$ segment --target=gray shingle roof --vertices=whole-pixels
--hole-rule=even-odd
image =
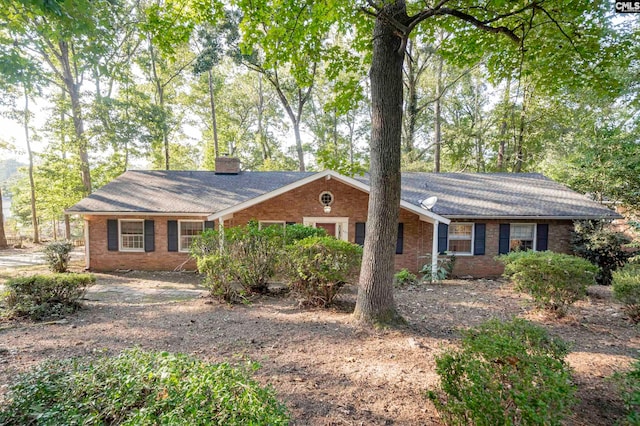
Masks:
[[[442,216],[459,218],[490,217],[510,218],[515,217],[598,218],[613,218],[620,217],[615,212],[539,174],[531,173],[514,174],[506,173],[481,174],[471,173],[402,173],[402,200],[420,207],[421,200],[431,196],[438,196],[438,201],[431,211]],[[229,208],[312,175],[312,172],[242,172],[237,175],[220,175],[207,171],[128,171],[67,210],[71,213],[110,212],[178,213],[195,213],[210,214]],[[356,177],[362,183],[368,184],[368,176]]]

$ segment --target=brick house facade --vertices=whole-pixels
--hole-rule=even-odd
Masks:
[[[366,178],[354,179],[329,171],[315,173],[279,172],[239,172],[231,161],[224,164],[224,173],[150,171],[126,173],[68,210],[69,214],[80,214],[84,217],[87,268],[97,271],[125,269],[146,270],[196,269],[188,253],[189,239],[206,228],[245,225],[253,219],[266,225],[300,223],[324,228],[338,238],[361,244],[365,238],[368,201],[368,182]],[[493,258],[516,247],[568,253],[573,220],[589,218],[615,218],[616,214],[539,175],[501,176],[486,184],[476,179],[490,180],[494,175],[434,175],[413,173],[403,177],[403,191],[399,219],[395,263],[396,271],[405,268],[415,273],[431,258],[432,252],[457,254],[454,274],[458,276],[493,277],[502,274],[502,266]],[[438,201],[434,208],[426,208],[422,200],[437,193]],[[548,215],[537,206],[547,203]],[[509,191],[498,187],[504,180]]]

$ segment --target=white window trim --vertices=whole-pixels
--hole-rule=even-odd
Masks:
[[[453,254],[457,256],[473,256],[474,251],[475,231],[475,223],[469,222],[451,222],[449,225],[449,230],[452,225],[471,225],[471,237],[470,252],[455,252],[449,250],[449,243],[451,239],[451,234],[452,233],[448,232],[447,239],[447,253]],[[467,239],[456,239],[458,240],[465,240]]]
[[[316,224],[321,223],[336,223],[336,233],[335,237],[345,241],[349,241],[348,239],[349,217],[303,217],[303,225],[308,226],[316,227]]]
[[[514,226],[532,226],[533,228],[533,245],[532,249],[533,251],[537,251],[537,224],[535,223],[510,223],[510,227],[509,232],[510,230],[509,241],[509,249],[511,252],[512,231]]]
[[[119,247],[119,251],[128,252],[145,252],[145,246],[144,223],[144,219],[118,219],[118,233]],[[138,222],[142,223],[142,248],[124,248],[122,242],[122,234],[121,223],[123,222]]]
[[[186,222],[192,223],[193,222],[198,222],[202,224],[202,231],[200,232],[204,232],[204,221],[202,220],[178,220],[178,251],[184,253],[184,252],[188,253],[189,252],[189,248],[187,248],[183,249],[182,244],[182,232],[181,223]]]
[[[260,220],[259,223],[259,229],[263,229],[261,228],[266,227],[273,225],[282,225],[283,227],[286,226],[286,221],[272,220]]]

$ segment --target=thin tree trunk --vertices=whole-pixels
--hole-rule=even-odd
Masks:
[[[271,158],[271,154],[266,137],[263,123],[264,119],[264,112],[265,108],[264,103],[263,78],[263,76],[260,72],[258,75],[258,81],[259,87],[257,113],[258,111],[258,124],[257,135],[262,152],[263,161]]]
[[[6,237],[4,225],[3,205],[2,202],[2,190],[0,187],[0,249],[5,249],[8,247]]]
[[[516,144],[515,157],[514,172],[519,173],[523,170],[522,169],[524,158],[523,148],[525,128],[526,112],[527,107],[526,102],[526,90],[523,95],[522,105],[521,107],[518,132]]]
[[[443,67],[443,58],[438,54],[436,82],[436,95],[434,107],[434,172],[439,173],[441,170],[441,125],[442,119],[441,104],[441,100],[443,89],[442,77]]]
[[[157,96],[157,104],[160,108],[161,114],[161,120],[162,144],[164,152],[164,162],[165,170],[170,170],[170,161],[169,142],[168,135],[167,120],[164,102],[164,89],[157,72],[155,53],[152,42],[150,37],[148,37],[150,60],[151,58],[151,69],[156,90]]]
[[[407,54],[405,58],[406,70],[407,99],[406,114],[406,125],[404,139],[404,151],[408,156],[411,161],[415,142],[415,136],[418,113],[418,102],[417,87],[419,76],[415,69],[414,61],[417,57],[417,52],[415,57]],[[408,50],[412,49],[413,44],[410,40],[408,43]]]
[[[510,88],[511,80],[509,77],[507,80],[503,101],[504,109],[502,118],[500,126],[499,139],[499,144],[497,162],[497,169],[502,172],[504,170],[506,142],[506,138],[508,123],[508,119],[509,115],[508,112],[510,108]]]
[[[84,131],[84,127],[80,97],[80,84],[77,82],[78,78],[71,65],[69,51],[69,44],[65,41],[60,41],[59,46],[61,55],[60,58],[65,86],[70,97],[73,122],[78,153],[80,159],[81,177],[85,195],[91,194],[92,186],[88,152],[88,146]]]
[[[376,20],[374,28],[372,65],[370,71],[372,110],[370,189],[366,233],[357,299],[354,315],[356,320],[368,323],[397,323],[403,321],[397,311],[393,295],[393,285],[395,242],[397,238],[400,197],[401,177],[400,170],[403,96],[402,73],[404,54],[404,44],[393,27],[384,16],[389,16],[399,22],[407,22],[406,5],[403,0],[384,5]]]
[[[71,240],[71,231],[70,216],[66,214],[64,215],[65,229],[65,239],[67,240]]]
[[[24,99],[25,103],[24,112],[24,130],[29,162],[28,172],[30,185],[30,198],[33,233],[33,243],[40,243],[36,206],[35,185],[33,173],[33,156],[30,143],[29,124],[29,101],[27,89],[28,88],[24,87]]]
[[[52,224],[53,240],[56,241],[57,241],[57,223],[55,219],[52,219]]]
[[[213,135],[214,147],[215,158],[219,158],[219,147],[218,140],[217,125],[215,104],[213,83],[213,79],[212,70],[208,70],[208,78],[209,92],[211,111],[211,115]]]

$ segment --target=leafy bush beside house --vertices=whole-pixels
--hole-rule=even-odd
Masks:
[[[48,244],[44,249],[45,259],[49,267],[52,272],[62,273],[67,271],[71,256],[71,252],[73,249],[73,244],[68,241],[57,241]]]
[[[610,285],[612,282],[612,272],[624,265],[627,260],[632,254],[623,248],[632,241],[624,234],[612,230],[609,223],[604,221],[577,221],[574,226],[574,230],[571,237],[571,243],[573,252],[577,255],[588,260],[600,268],[596,277],[596,283],[603,285]]]
[[[286,259],[283,263],[285,277],[292,291],[301,297],[302,303],[306,305],[323,307],[331,304],[337,294],[345,284],[355,282],[359,272],[362,256],[362,249],[359,245],[329,237],[308,237],[286,247]]]
[[[613,284],[612,289],[614,298],[624,305],[624,312],[628,315],[630,320],[635,323],[640,323],[640,264],[628,264],[613,273]]]
[[[511,279],[514,283],[516,290],[529,294],[532,298],[536,307],[549,311],[558,316],[563,316],[568,306],[585,297],[587,287],[595,283],[595,278],[598,268],[586,260],[571,255],[555,253],[548,251],[541,252],[529,251],[516,251],[495,258],[505,264],[504,276]]]
[[[4,303],[6,307],[5,317],[19,317],[26,316],[34,320],[39,320],[50,317],[59,317],[76,311],[80,306],[79,300],[84,296],[87,288],[95,282],[95,277],[91,274],[54,274],[50,275],[37,275],[15,278],[6,282],[6,291]]]
[[[74,424],[135,425],[171,424],[176,425],[288,425],[289,419],[284,405],[277,401],[272,390],[261,386],[250,378],[251,371],[258,368],[257,364],[249,364],[245,367],[233,367],[228,364],[208,364],[183,354],[152,353],[135,350],[128,350],[115,357],[104,357],[92,362],[77,359],[47,362],[21,377],[9,390],[7,402],[0,410],[0,424],[70,425]]]
[[[464,332],[461,349],[447,351],[436,357],[436,370],[441,380],[439,388],[428,392],[428,396],[442,416],[446,424],[486,426],[501,425],[559,425],[569,411],[574,399],[575,386],[571,382],[571,368],[563,361],[569,350],[561,340],[550,337],[544,329],[521,319],[515,319],[508,322],[492,320]]]

